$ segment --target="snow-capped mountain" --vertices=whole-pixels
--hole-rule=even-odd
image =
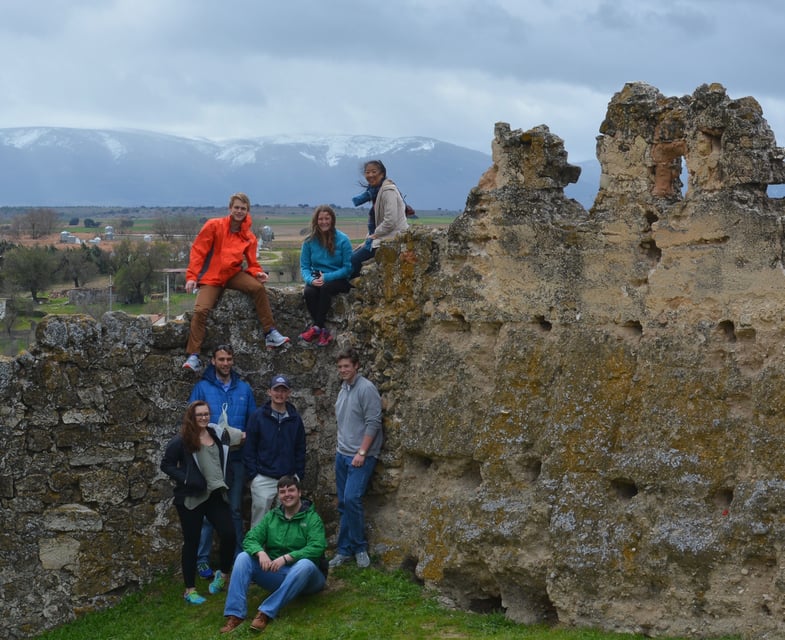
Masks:
[[[0,129],[0,206],[61,206],[84,205],[117,206],[223,206],[229,194],[239,190],[248,193],[255,204],[318,204],[324,202],[351,207],[351,197],[361,190],[362,162],[376,157],[385,163],[389,174],[415,209],[462,210],[468,193],[491,163],[490,155],[428,138],[387,138],[368,136],[283,136],[221,141],[185,138],[135,130],[103,130],[39,127]]]

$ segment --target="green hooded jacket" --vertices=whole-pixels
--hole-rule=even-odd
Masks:
[[[243,550],[253,556],[263,550],[273,560],[287,553],[296,561],[306,557],[318,565],[327,547],[325,532],[323,522],[310,501],[302,498],[300,510],[290,519],[286,518],[281,505],[267,512],[260,523],[247,532],[243,541]]]

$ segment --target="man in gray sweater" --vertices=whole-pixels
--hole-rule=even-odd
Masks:
[[[365,534],[363,497],[369,484],[382,444],[382,405],[380,396],[374,384],[359,373],[359,356],[353,348],[338,353],[337,360],[338,373],[342,383],[335,406],[337,425],[337,448],[335,462],[336,486],[340,519],[337,552],[329,563],[331,567],[337,567],[354,557],[358,566],[364,568],[370,565]]]

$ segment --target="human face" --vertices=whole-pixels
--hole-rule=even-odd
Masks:
[[[231,371],[233,364],[233,355],[222,350],[217,350],[212,359],[212,363],[216,370],[218,377],[223,380],[228,380],[231,375]]]
[[[380,185],[383,179],[383,175],[379,168],[374,164],[370,164],[365,167],[364,174],[366,180],[368,184],[372,187],[376,187]]]
[[[229,209],[232,222],[238,224],[242,222],[248,214],[249,210],[248,206],[241,199],[233,199]]]
[[[210,419],[210,411],[208,405],[198,405],[194,410],[194,415],[196,422],[200,429],[205,429],[209,423]]]
[[[301,492],[296,485],[289,485],[289,486],[278,487],[278,498],[285,511],[290,512],[299,510],[301,499]]]
[[[359,369],[359,363],[353,363],[351,359],[347,358],[338,361],[337,366],[338,370],[338,374],[341,380],[349,384],[353,382],[356,375]]]
[[[279,412],[285,410],[287,402],[292,391],[281,384],[269,390],[268,394],[271,399],[271,404],[272,408]]]
[[[332,218],[331,214],[327,211],[320,211],[317,217],[317,225],[320,230],[325,233],[330,231],[332,227]]]

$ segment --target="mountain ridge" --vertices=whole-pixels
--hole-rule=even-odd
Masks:
[[[0,129],[0,206],[223,206],[229,193],[246,191],[254,203],[291,205],[329,203],[351,208],[351,197],[361,190],[363,161],[375,158],[381,159],[408,202],[418,210],[462,210],[469,193],[492,163],[491,155],[426,137],[385,138],[380,136],[340,134],[293,134],[217,140],[183,137],[165,133],[134,129],[86,129],[38,126]],[[566,192],[587,207],[592,203],[600,170],[582,162],[584,175],[598,177],[569,186]]]

